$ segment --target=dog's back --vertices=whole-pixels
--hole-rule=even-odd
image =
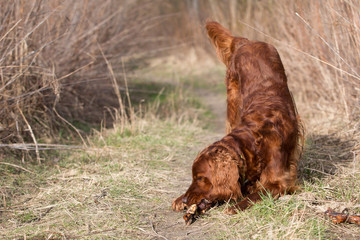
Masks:
[[[258,135],[259,148],[263,148],[259,152],[267,152],[276,151],[273,149],[281,149],[280,164],[283,165],[284,171],[289,173],[285,184],[288,187],[295,185],[297,162],[301,148],[298,143],[302,136],[302,129],[291,94],[288,88],[284,67],[277,51],[273,46],[267,43],[256,41],[249,41],[248,39],[240,37],[235,37],[225,28],[218,23],[209,21],[206,25],[209,37],[216,49],[218,58],[226,65],[227,71],[225,80],[227,89],[227,133],[240,126],[244,126],[249,127],[252,131]],[[271,162],[271,158],[265,156],[271,153],[265,153],[264,158]]]

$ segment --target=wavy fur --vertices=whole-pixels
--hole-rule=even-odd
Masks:
[[[216,22],[207,22],[206,27],[208,34],[216,49],[219,59],[225,63],[227,67],[226,81],[227,95],[227,135],[219,141],[214,143],[201,152],[194,161],[192,170],[193,180],[188,190],[173,202],[172,209],[178,211],[194,204],[198,204],[205,200],[212,203],[223,202],[232,199],[238,203],[227,210],[232,214],[250,207],[253,203],[261,200],[261,194],[268,193],[275,197],[282,194],[294,192],[297,188],[296,182],[297,176],[297,165],[302,150],[304,131],[290,92],[288,88],[284,67],[277,51],[274,46],[263,42],[249,40],[239,37],[233,37],[229,31]]]

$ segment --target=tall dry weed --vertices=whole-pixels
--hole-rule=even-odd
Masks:
[[[0,100],[1,104],[0,115],[0,141],[3,151],[5,145],[11,143],[37,142],[37,138],[41,137],[43,141],[53,141],[48,139],[57,138],[59,124],[73,132],[72,120],[88,123],[99,123],[106,117],[108,125],[112,124],[111,112],[120,107],[119,98],[128,98],[127,94],[119,95],[120,91],[125,92],[124,73],[145,64],[147,59],[164,51],[170,46],[180,44],[181,41],[169,41],[170,37],[160,24],[175,14],[168,14],[169,4],[161,4],[162,8],[153,6],[159,1],[137,1],[115,0],[98,1],[94,0],[66,1],[55,0],[47,1],[1,1],[0,38]],[[125,114],[123,109],[121,115]]]

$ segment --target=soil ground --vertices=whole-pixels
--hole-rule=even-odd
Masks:
[[[157,210],[151,223],[153,234],[155,232],[154,239],[209,239],[214,232],[211,228],[211,222],[205,221],[195,221],[191,226],[185,226],[182,216],[185,214],[173,212],[169,207],[173,198],[184,193],[191,182],[191,165],[198,152],[203,149],[198,147],[193,147],[191,150],[193,158],[187,158],[179,165],[178,161],[172,163],[171,167],[174,171],[174,175],[173,182],[174,186],[172,189],[176,189],[175,193],[170,194],[163,198],[168,200],[163,207]],[[206,108],[210,110],[214,117],[210,121],[210,129],[212,129],[209,135],[203,137],[203,142],[200,143],[201,146],[205,146],[213,142],[218,140],[224,136],[225,130],[226,104],[225,106],[226,97],[221,93],[204,88],[206,89],[196,89],[196,93],[200,101]],[[171,189],[166,190],[171,191]]]

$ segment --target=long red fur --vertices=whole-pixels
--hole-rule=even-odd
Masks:
[[[200,202],[204,199],[212,203],[223,202],[232,199],[236,201],[236,205],[228,209],[227,213],[234,214],[238,210],[243,210],[260,200],[262,194],[268,193],[275,197],[282,194],[294,192],[297,188],[296,181],[297,164],[302,150],[303,134],[303,129],[288,87],[284,68],[277,50],[271,45],[263,42],[253,41],[240,37],[235,37],[225,28],[216,22],[207,22],[206,27],[208,35],[216,50],[218,58],[226,65],[227,69],[225,82],[227,90],[227,135],[219,141],[207,147],[198,155],[193,164],[192,170],[193,180],[187,192],[174,200],[172,206],[173,210],[178,211]]]

